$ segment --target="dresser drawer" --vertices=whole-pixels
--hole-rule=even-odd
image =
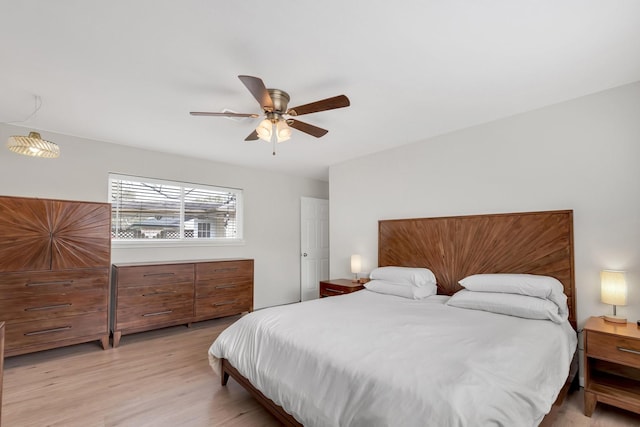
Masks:
[[[169,322],[184,320],[193,316],[193,283],[184,283],[182,284],[170,284],[118,289],[118,295],[116,319],[116,329],[136,328],[147,325],[161,324]]]
[[[122,267],[118,267],[115,269],[117,276],[117,283],[118,289],[124,288],[164,284],[193,283],[194,279],[194,264],[167,264],[165,265],[153,265]]]
[[[152,329],[158,325],[174,323],[190,323],[193,317],[193,301],[189,300],[188,302],[180,301],[175,302],[167,301],[157,304],[152,304],[145,306],[139,306],[119,307],[117,311],[115,330],[121,330],[143,328]]]
[[[640,340],[624,337],[617,336],[591,331],[587,331],[586,349],[587,357],[592,357],[601,359],[634,367],[640,367]]]
[[[124,288],[119,288],[118,293],[117,304],[118,310],[133,307],[139,307],[140,310],[144,310],[150,306],[159,307],[178,302],[193,301],[194,292],[192,283],[181,283],[177,284],[160,284],[151,286]]]
[[[196,299],[196,318],[200,319],[207,318],[213,318],[234,315],[249,311],[252,309],[252,296],[245,292],[241,293],[222,295],[205,298]]]
[[[93,313],[75,316],[60,317],[36,321],[24,322],[14,322],[8,321],[6,324],[6,351],[10,353],[13,349],[40,345],[44,343],[61,341],[69,339],[76,339],[80,337],[104,334],[108,333],[107,322],[107,311]]]
[[[215,280],[222,280],[228,278],[244,278],[253,280],[253,260],[236,260],[234,261],[228,261],[206,262],[196,264],[196,282]]]
[[[243,294],[251,295],[253,282],[251,278],[224,278],[220,279],[215,279],[199,281],[196,285],[196,298],[205,298],[217,296],[235,296]]]
[[[39,298],[44,298],[48,295],[68,295],[80,292],[108,292],[108,268],[71,271],[51,272],[10,273],[0,273],[0,300],[7,299],[18,299],[34,297]]]
[[[107,292],[83,292],[60,294],[48,294],[41,296],[31,296],[23,298],[15,299],[0,300],[0,312],[3,320],[31,321],[41,319],[47,319],[59,316],[69,316],[95,312],[100,311],[106,311],[108,302]]]

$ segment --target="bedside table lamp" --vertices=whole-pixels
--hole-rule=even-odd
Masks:
[[[627,319],[616,315],[616,306],[621,305],[623,306],[627,304],[627,286],[625,278],[625,273],[621,271],[602,270],[601,275],[601,301],[606,304],[613,304],[613,316],[603,315],[605,321],[617,323],[626,323]]]
[[[351,256],[351,272],[355,274],[355,278],[351,281],[357,284],[358,280],[358,275],[361,271],[362,265],[361,256],[356,254],[355,254]]]

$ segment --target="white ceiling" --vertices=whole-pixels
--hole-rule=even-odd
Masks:
[[[131,0],[102,1],[0,0],[0,122],[21,121],[33,112],[35,94],[44,102],[37,115],[20,126],[326,180],[329,166],[356,157],[640,80],[640,0],[515,0],[299,1]],[[273,158],[269,142],[243,142],[260,120],[189,116],[189,111],[261,112],[257,102],[236,76],[241,74],[260,76],[267,85],[290,93],[290,107],[345,93],[351,100],[351,107],[303,116],[299,119],[330,130],[320,140],[295,130],[292,139],[279,145]]]

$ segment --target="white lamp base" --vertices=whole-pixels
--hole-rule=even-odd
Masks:
[[[612,316],[604,315],[603,317],[605,321],[615,323],[627,323],[627,318],[616,316]]]

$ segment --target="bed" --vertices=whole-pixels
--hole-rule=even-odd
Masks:
[[[331,426],[422,425],[537,425],[550,423],[577,371],[573,253],[572,210],[379,221],[379,267],[428,267],[437,279],[437,295],[419,299],[406,298],[364,290],[352,294],[256,311],[244,317],[221,333],[209,350],[210,363],[225,385],[230,375],[248,390],[285,425]],[[461,279],[485,273],[540,276],[554,278],[566,299],[566,313],[560,321],[536,320],[452,306],[451,301],[470,291],[459,284]]]

